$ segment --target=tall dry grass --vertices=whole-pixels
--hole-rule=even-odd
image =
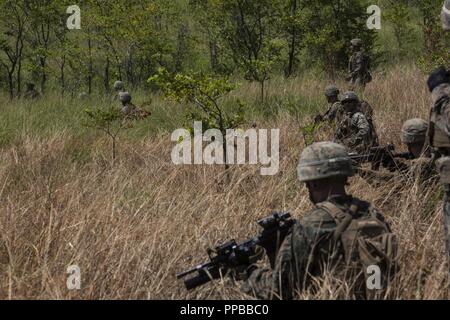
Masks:
[[[219,183],[223,168],[207,166],[174,166],[169,158],[172,146],[169,133],[159,133],[140,141],[123,138],[119,146],[119,159],[113,165],[109,158],[108,141],[97,135],[77,136],[71,131],[61,130],[45,137],[24,132],[15,142],[2,150],[0,162],[0,298],[5,299],[165,299],[206,298],[243,299],[248,298],[239,292],[239,287],[227,280],[214,282],[188,294],[174,274],[206,260],[206,248],[233,238],[242,239],[252,236],[257,232],[256,220],[275,210],[287,210],[299,218],[311,207],[305,188],[296,180],[296,163],[304,145],[297,122],[285,113],[280,113],[275,119],[258,123],[259,127],[281,129],[280,173],[274,177],[260,176],[258,166],[239,166],[232,169],[230,183],[224,185]],[[400,239],[401,255],[400,261],[401,271],[389,292],[389,299],[449,299],[448,278],[444,253],[440,193],[439,187],[417,185],[413,181],[401,187],[393,184],[375,188],[359,177],[354,177],[349,191],[354,195],[373,202],[385,215]],[[417,116],[426,117],[429,104],[429,96],[424,85],[424,76],[414,69],[397,69],[375,79],[367,91],[366,98],[375,108],[377,125],[383,141],[399,144],[398,134],[403,120]],[[272,92],[317,98],[327,83],[317,80],[291,81],[270,84]],[[319,292],[304,292],[300,298],[307,299],[349,298],[344,286],[335,286],[327,276]],[[78,265],[82,273],[81,290],[68,291],[66,270],[69,265]],[[257,98],[257,87],[248,84],[242,91]],[[328,139],[325,131],[318,138]],[[304,124],[312,119],[304,118]]]

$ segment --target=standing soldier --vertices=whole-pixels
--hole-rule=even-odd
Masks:
[[[341,102],[344,109],[344,114],[343,118],[338,125],[335,134],[334,140],[342,144],[348,148],[350,152],[354,152],[360,154],[364,153],[371,148],[377,146],[377,135],[375,129],[371,123],[369,122],[364,114],[360,112],[360,101],[356,93],[350,91],[350,92],[345,93]]]
[[[444,218],[444,227],[447,257],[449,262],[449,271],[450,269],[450,71],[445,69],[444,67],[440,67],[431,74],[427,82],[430,91],[432,95],[432,99],[433,105],[430,113],[429,130],[428,135],[430,146],[434,149],[436,157],[440,157],[437,161],[437,168],[440,178],[445,190],[443,214]],[[445,0],[443,6],[441,16],[443,30],[450,31],[450,0]]]
[[[432,73],[428,80],[428,86],[432,96],[433,106],[430,113],[430,120],[429,139],[431,147],[434,148],[437,157],[441,157],[437,161],[437,169],[439,173],[441,182],[444,186],[445,190],[444,203],[444,226],[446,241],[447,255],[450,259],[450,72],[442,67]]]
[[[334,279],[344,280],[352,298],[373,298],[382,296],[392,276],[396,270],[396,260],[397,242],[388,225],[378,210],[372,207],[370,203],[357,199],[346,193],[347,180],[354,174],[351,160],[345,147],[331,142],[319,142],[308,147],[302,152],[298,167],[298,179],[305,183],[311,200],[315,206],[301,221],[294,224],[290,233],[283,241],[275,257],[274,269],[252,265],[247,270],[247,278],[243,288],[245,292],[260,299],[293,299],[298,292],[308,288],[317,289],[314,285],[318,279],[312,281],[314,277],[323,277],[327,271],[331,273]],[[381,287],[375,289],[366,286],[369,266],[379,267]]]
[[[339,96],[340,92],[336,86],[332,85],[325,88],[325,96],[327,100],[328,104],[327,111],[323,114],[318,114],[314,119],[316,124],[323,121],[331,122],[335,121],[338,122],[342,119],[343,109],[342,105],[339,100]]]
[[[450,0],[446,0],[444,3],[441,15],[442,25],[443,23],[443,29],[447,31],[450,31]]]
[[[349,81],[351,91],[359,90],[364,91],[365,87],[368,83],[372,81],[372,77],[370,71],[370,58],[364,51],[362,47],[362,39],[352,39],[351,42],[351,47],[352,55],[349,60],[347,81]]]

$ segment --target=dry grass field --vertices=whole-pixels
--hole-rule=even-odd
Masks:
[[[222,167],[204,166],[176,166],[172,164],[170,154],[173,144],[168,130],[155,130],[140,140],[123,134],[119,143],[119,159],[111,164],[109,141],[94,132],[79,133],[55,119],[44,135],[30,129],[26,120],[15,128],[16,135],[5,142],[0,154],[0,299],[248,299],[239,290],[239,286],[228,280],[214,282],[190,293],[186,292],[182,283],[175,279],[175,274],[201,262],[206,262],[206,248],[232,239],[243,240],[256,234],[258,228],[255,222],[275,210],[289,211],[297,218],[311,208],[305,188],[296,180],[296,165],[304,143],[296,119],[281,110],[276,116],[266,120],[250,114],[250,120],[256,122],[259,128],[281,128],[280,172],[272,177],[259,175],[259,166],[232,167],[230,184],[218,184],[223,172]],[[402,186],[394,185],[372,186],[358,176],[351,180],[350,193],[374,203],[386,216],[394,231],[399,236],[401,253],[400,262],[401,271],[389,291],[387,299],[449,299],[447,266],[445,261],[441,211],[441,191],[439,187],[419,186],[414,180]],[[367,90],[365,98],[374,106],[376,123],[382,142],[394,142],[401,150],[399,132],[403,121],[412,117],[427,117],[430,99],[424,83],[426,77],[416,69],[404,67],[377,76]],[[296,79],[271,83],[270,94],[299,96],[319,102],[326,81]],[[327,276],[319,293],[302,292],[301,299],[324,299],[349,298],[344,285],[337,288]],[[43,105],[30,106],[15,101],[1,121],[7,124],[13,111],[38,118]],[[67,269],[69,265],[78,265],[81,270],[81,290],[67,290]],[[236,94],[256,101],[260,91],[256,85],[244,84]],[[323,130],[316,139],[329,139],[329,132]],[[168,105],[169,113],[177,113],[177,107]],[[159,98],[154,98],[152,108],[158,108]],[[303,125],[312,120],[310,116],[300,120]],[[147,120],[157,128],[158,118]]]

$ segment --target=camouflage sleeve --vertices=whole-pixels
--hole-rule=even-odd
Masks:
[[[242,288],[244,292],[264,300],[280,299],[287,300],[292,299],[297,292],[301,291],[304,286],[305,277],[307,270],[311,265],[311,253],[317,244],[335,228],[334,220],[330,221],[331,216],[324,218],[324,211],[320,210],[315,210],[322,212],[319,214],[307,216],[302,222],[295,225],[291,233],[284,241],[278,253],[274,269],[266,268],[258,268],[252,272],[250,276],[244,284]]]
[[[435,125],[439,127],[442,130],[446,132],[446,134],[450,134],[450,84],[443,84],[434,89],[432,93],[433,109],[433,113],[436,117],[439,113],[441,115],[442,121],[435,121]]]
[[[338,103],[334,103],[329,109],[325,115],[324,119],[331,122],[332,121],[336,120],[337,114],[340,108],[340,104]]]
[[[444,103],[443,112],[445,114],[446,124],[446,132],[450,133],[450,97],[447,97],[447,103]]]
[[[355,67],[353,71],[353,74],[357,74],[361,72],[364,68],[364,58],[363,54],[357,54],[355,58],[354,65]]]
[[[353,126],[358,129],[357,132],[353,138],[357,144],[358,143],[367,140],[368,137],[370,133],[370,126],[367,120],[364,116],[364,115],[360,113],[356,113],[352,118],[352,126]]]

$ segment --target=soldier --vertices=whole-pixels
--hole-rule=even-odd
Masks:
[[[114,90],[118,93],[120,92],[124,92],[125,91],[125,87],[123,82],[121,81],[116,81],[113,86]]]
[[[119,92],[119,98],[122,104],[122,108],[121,110],[126,120],[132,120],[143,119],[149,116],[151,114],[150,113],[136,106],[132,103],[132,99],[131,95],[127,92]]]
[[[344,109],[344,114],[343,118],[338,125],[335,134],[334,141],[341,143],[348,148],[351,152],[362,153],[366,152],[370,148],[378,145],[377,140],[377,135],[374,126],[369,122],[364,114],[360,112],[360,101],[356,93],[350,91],[345,93],[341,102]]]
[[[39,98],[40,96],[39,92],[35,89],[35,84],[30,82],[26,83],[26,91],[24,95],[25,100],[26,99],[30,99],[34,100]]]
[[[118,93],[119,99],[122,104],[122,108],[121,110],[123,114],[128,115],[129,115],[134,111],[135,107],[131,102],[132,100],[132,98],[129,92],[122,92],[122,91]]]
[[[372,77],[370,71],[370,57],[363,51],[361,39],[352,39],[351,42],[351,47],[352,55],[349,60],[347,81],[349,81],[350,85],[350,90],[354,91],[361,89],[363,92],[367,83],[372,82]]]
[[[301,221],[295,223],[290,234],[283,241],[274,260],[273,269],[252,265],[247,269],[248,277],[243,286],[244,291],[261,299],[292,299],[296,293],[308,287],[314,289],[312,278],[323,276],[325,271],[330,271],[336,279],[347,281],[355,298],[366,298],[377,295],[366,287],[367,266],[374,265],[380,266],[382,287],[378,294],[382,294],[395,270],[397,245],[395,238],[381,214],[367,202],[357,199],[346,193],[347,180],[355,173],[346,148],[333,142],[319,142],[308,147],[302,152],[298,167],[298,176],[300,181],[305,183],[311,200],[315,206]],[[363,240],[364,235],[369,237],[373,247],[365,252],[370,245]],[[379,247],[379,251],[373,249],[383,242]],[[375,232],[369,236],[370,230]],[[368,253],[367,257],[363,252]]]
[[[327,100],[328,104],[327,111],[323,115],[319,114],[314,119],[316,124],[323,121],[332,122],[336,120],[337,123],[341,120],[343,112],[343,108],[339,100],[339,96],[340,92],[336,86],[332,85],[325,88],[325,96]]]
[[[423,156],[427,158],[431,158],[431,151],[429,147],[426,142],[427,138],[428,124],[425,120],[417,118],[407,120],[403,125],[401,139],[403,143],[407,146],[408,150],[412,155],[415,160]]]
[[[436,158],[440,158],[436,162],[438,174],[445,189],[443,214],[444,218],[444,232],[447,257],[449,261],[449,271],[450,269],[450,116],[450,70],[446,70],[445,67],[440,67],[432,73],[427,81],[427,84],[432,96],[433,105],[430,114],[428,137],[430,145],[433,149]],[[450,31],[450,0],[446,0],[443,4],[441,15],[442,26],[445,31]]]
[[[433,106],[430,113],[430,118],[428,136],[430,145],[438,158],[437,163],[437,170],[439,174],[441,183],[444,185],[445,192],[444,199],[444,226],[446,242],[447,255],[450,259],[450,73],[443,66],[431,74],[427,82],[430,91],[432,95]]]
[[[425,120],[416,118],[407,120],[402,127],[401,136],[401,140],[406,146],[410,154],[409,161],[403,161],[397,158],[395,166],[391,168],[390,172],[381,172],[378,170],[371,170],[364,168],[358,168],[359,175],[372,185],[379,187],[381,183],[385,183],[393,181],[399,182],[403,185],[408,180],[414,180],[419,177],[421,183],[426,182],[433,182],[436,175],[430,148],[426,142],[427,138],[428,124]]]
[[[409,165],[402,163],[405,167],[401,171],[406,174],[405,178],[414,181],[418,178],[420,183],[427,186],[435,185],[437,176],[434,164],[434,158],[432,157],[431,150],[427,142],[428,123],[422,119],[415,118],[406,121],[402,128],[401,140],[407,147],[412,157],[411,161]]]
[[[441,17],[442,22],[443,26],[443,29],[447,31],[450,31],[450,0],[446,0],[444,3],[442,10]]]
[[[125,86],[123,82],[121,81],[116,81],[113,86],[115,93],[112,97],[112,101],[117,101],[117,99],[120,100],[120,96],[119,96],[121,92],[125,92]]]

